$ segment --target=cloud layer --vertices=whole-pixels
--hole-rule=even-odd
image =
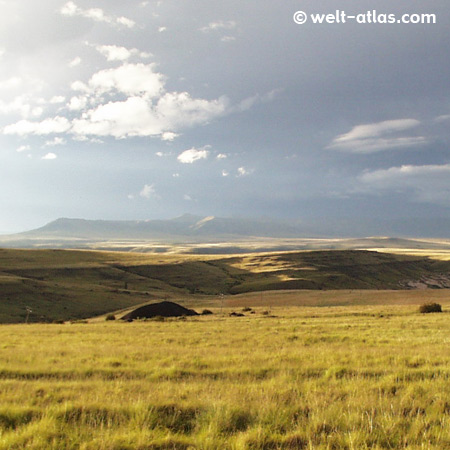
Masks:
[[[420,122],[414,119],[398,119],[375,123],[359,125],[355,127],[347,133],[337,136],[327,148],[340,150],[345,152],[367,154],[391,149],[413,147],[426,144],[428,140],[422,136],[407,136],[399,135],[400,132],[413,129],[419,126]]]

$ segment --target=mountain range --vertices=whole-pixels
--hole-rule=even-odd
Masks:
[[[346,219],[330,221],[317,219],[308,221],[240,218],[224,218],[186,214],[176,218],[164,220],[93,220],[61,218],[36,229],[16,234],[0,236],[0,247],[31,248],[94,248],[108,250],[168,251],[168,246],[181,245],[212,245],[227,243],[228,247],[213,250],[222,253],[227,253],[237,249],[232,243],[238,243],[241,251],[263,251],[275,249],[280,250],[324,248],[373,248],[377,247],[420,248],[434,248],[436,244],[419,242],[418,239],[440,238],[445,239],[450,236],[450,219],[425,219],[388,221],[369,219]],[[248,243],[259,241],[258,245],[241,247],[243,242]],[[447,247],[447,243],[440,242],[439,248]],[[448,233],[443,237],[442,229],[449,229]],[[200,252],[211,252],[205,246]],[[391,236],[374,238],[366,236]]]

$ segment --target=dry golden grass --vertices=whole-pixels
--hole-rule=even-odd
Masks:
[[[312,308],[289,307],[272,309],[272,315],[263,315],[263,308],[254,308],[243,317],[228,317],[229,308],[212,316],[177,320],[128,323],[108,322],[68,325],[6,325],[0,327],[0,450],[291,450],[368,449],[441,450],[450,448],[450,332],[447,313],[420,315],[416,306],[356,306]]]

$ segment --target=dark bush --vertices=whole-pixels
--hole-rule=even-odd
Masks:
[[[252,311],[252,308],[249,307],[245,307],[241,310],[244,312],[248,312]]]
[[[116,318],[114,314],[108,314],[105,319],[107,321],[112,321],[116,320]]]
[[[433,313],[442,312],[442,308],[440,304],[436,303],[429,303],[421,305],[419,309],[420,313]]]
[[[206,309],[204,309],[201,314],[202,315],[211,315],[214,313],[210,310]]]

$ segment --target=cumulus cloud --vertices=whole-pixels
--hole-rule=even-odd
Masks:
[[[178,161],[184,164],[191,164],[195,162],[196,161],[203,159],[207,159],[210,153],[208,149],[211,146],[207,146],[200,148],[201,149],[192,148],[183,152],[177,157]]]
[[[149,53],[140,51],[136,48],[128,49],[124,47],[120,46],[112,45],[98,45],[94,48],[108,60],[106,61],[126,61],[132,57],[132,56],[136,56],[145,59],[153,56]]]
[[[253,170],[251,169],[247,169],[244,167],[239,167],[237,170],[237,177],[240,177],[247,176],[253,173]]]
[[[450,120],[450,115],[446,114],[448,115],[441,115],[435,118],[434,120],[437,122],[445,122]]]
[[[12,77],[6,80],[0,81],[0,90],[7,90],[14,89],[20,86],[23,82],[22,78],[18,77]]]
[[[233,36],[223,36],[221,39],[222,42],[232,42],[236,40],[237,39]]]
[[[68,63],[68,67],[72,68],[75,67],[79,66],[81,64],[82,60],[80,57],[76,57]]]
[[[2,133],[20,135],[35,134],[69,133],[79,137],[83,136],[112,137],[119,139],[138,136],[159,136],[162,140],[171,141],[178,137],[178,130],[204,124],[231,111],[227,97],[223,96],[217,99],[209,100],[193,97],[187,92],[167,92],[165,88],[166,76],[156,71],[156,64],[139,64],[123,63],[119,67],[101,70],[93,74],[86,83],[79,80],[72,83],[70,88],[75,92],[67,105],[68,111],[79,111],[79,116],[67,118],[58,116],[46,119],[42,122],[22,121],[6,126]],[[22,115],[26,119],[30,113],[27,109]]]
[[[44,147],[50,147],[55,146],[66,145],[67,141],[64,138],[56,137],[54,139],[46,141],[44,145]]]
[[[234,29],[237,25],[235,21],[213,21],[215,22],[211,22],[206,26],[200,28],[200,31],[206,33],[213,31],[222,30],[227,30]]]
[[[219,153],[216,157],[218,160],[225,159],[229,156],[227,154]]]
[[[126,63],[116,68],[102,70],[94,74],[89,81],[87,90],[93,93],[102,94],[115,91],[121,93],[130,95],[137,94],[144,94],[150,97],[158,96],[162,91],[164,87],[164,76],[154,70],[155,66],[154,64],[145,65],[141,63],[137,64],[130,64]]]
[[[36,99],[32,100],[29,95],[19,95],[9,102],[5,102],[0,100],[0,113],[5,114],[17,114],[24,118],[34,117],[35,118],[39,117],[43,114],[44,110],[41,106],[32,105],[36,103]]]
[[[80,97],[72,97],[69,102],[67,106],[69,110],[74,111],[76,111],[81,110],[85,108],[87,104],[87,98],[82,96]]]
[[[57,155],[54,153],[48,153],[45,155],[40,159],[47,160],[53,160],[57,158]]]
[[[78,16],[93,20],[93,21],[106,23],[113,26],[124,26],[128,28],[132,28],[135,26],[135,22],[129,18],[123,17],[108,16],[102,9],[96,8],[84,9],[78,6],[73,2],[69,0],[60,10],[60,12],[63,16],[72,17]]]
[[[139,195],[144,198],[149,199],[153,198],[156,199],[160,198],[157,193],[155,188],[155,184],[154,183],[149,185],[147,184],[146,183],[140,192]]]
[[[252,108],[255,104],[262,103],[267,103],[273,101],[284,89],[274,89],[264,94],[257,94],[253,96],[247,98],[243,100],[239,103],[235,109],[238,111],[246,111]]]
[[[352,153],[362,153],[360,154],[371,153],[391,149],[412,147],[426,144],[428,141],[424,136],[397,136],[398,133],[418,127],[420,122],[414,119],[399,119],[369,124],[359,125],[355,127],[347,133],[337,136],[326,149],[335,149]]]
[[[66,98],[63,96],[53,96],[50,100],[50,104],[60,104],[65,102]]]
[[[20,152],[29,151],[31,150],[31,146],[29,145],[23,145],[19,147],[15,150],[20,153]]]
[[[38,135],[43,135],[63,133],[68,131],[71,126],[70,122],[64,117],[56,116],[58,117],[46,119],[40,122],[34,122],[26,120],[22,120],[16,123],[3,128],[3,133],[6,135],[16,135],[23,136],[31,134]]]
[[[166,141],[172,141],[178,137],[179,135],[179,134],[172,132],[163,132],[161,136],[161,140]]]
[[[229,176],[229,172],[226,170],[222,170],[222,175],[223,177],[227,177]]]
[[[406,192],[410,194],[412,199],[419,202],[424,202],[450,206],[450,164],[444,164],[442,165],[406,165],[391,168],[365,172],[358,177],[359,184],[358,191],[369,193]]]

